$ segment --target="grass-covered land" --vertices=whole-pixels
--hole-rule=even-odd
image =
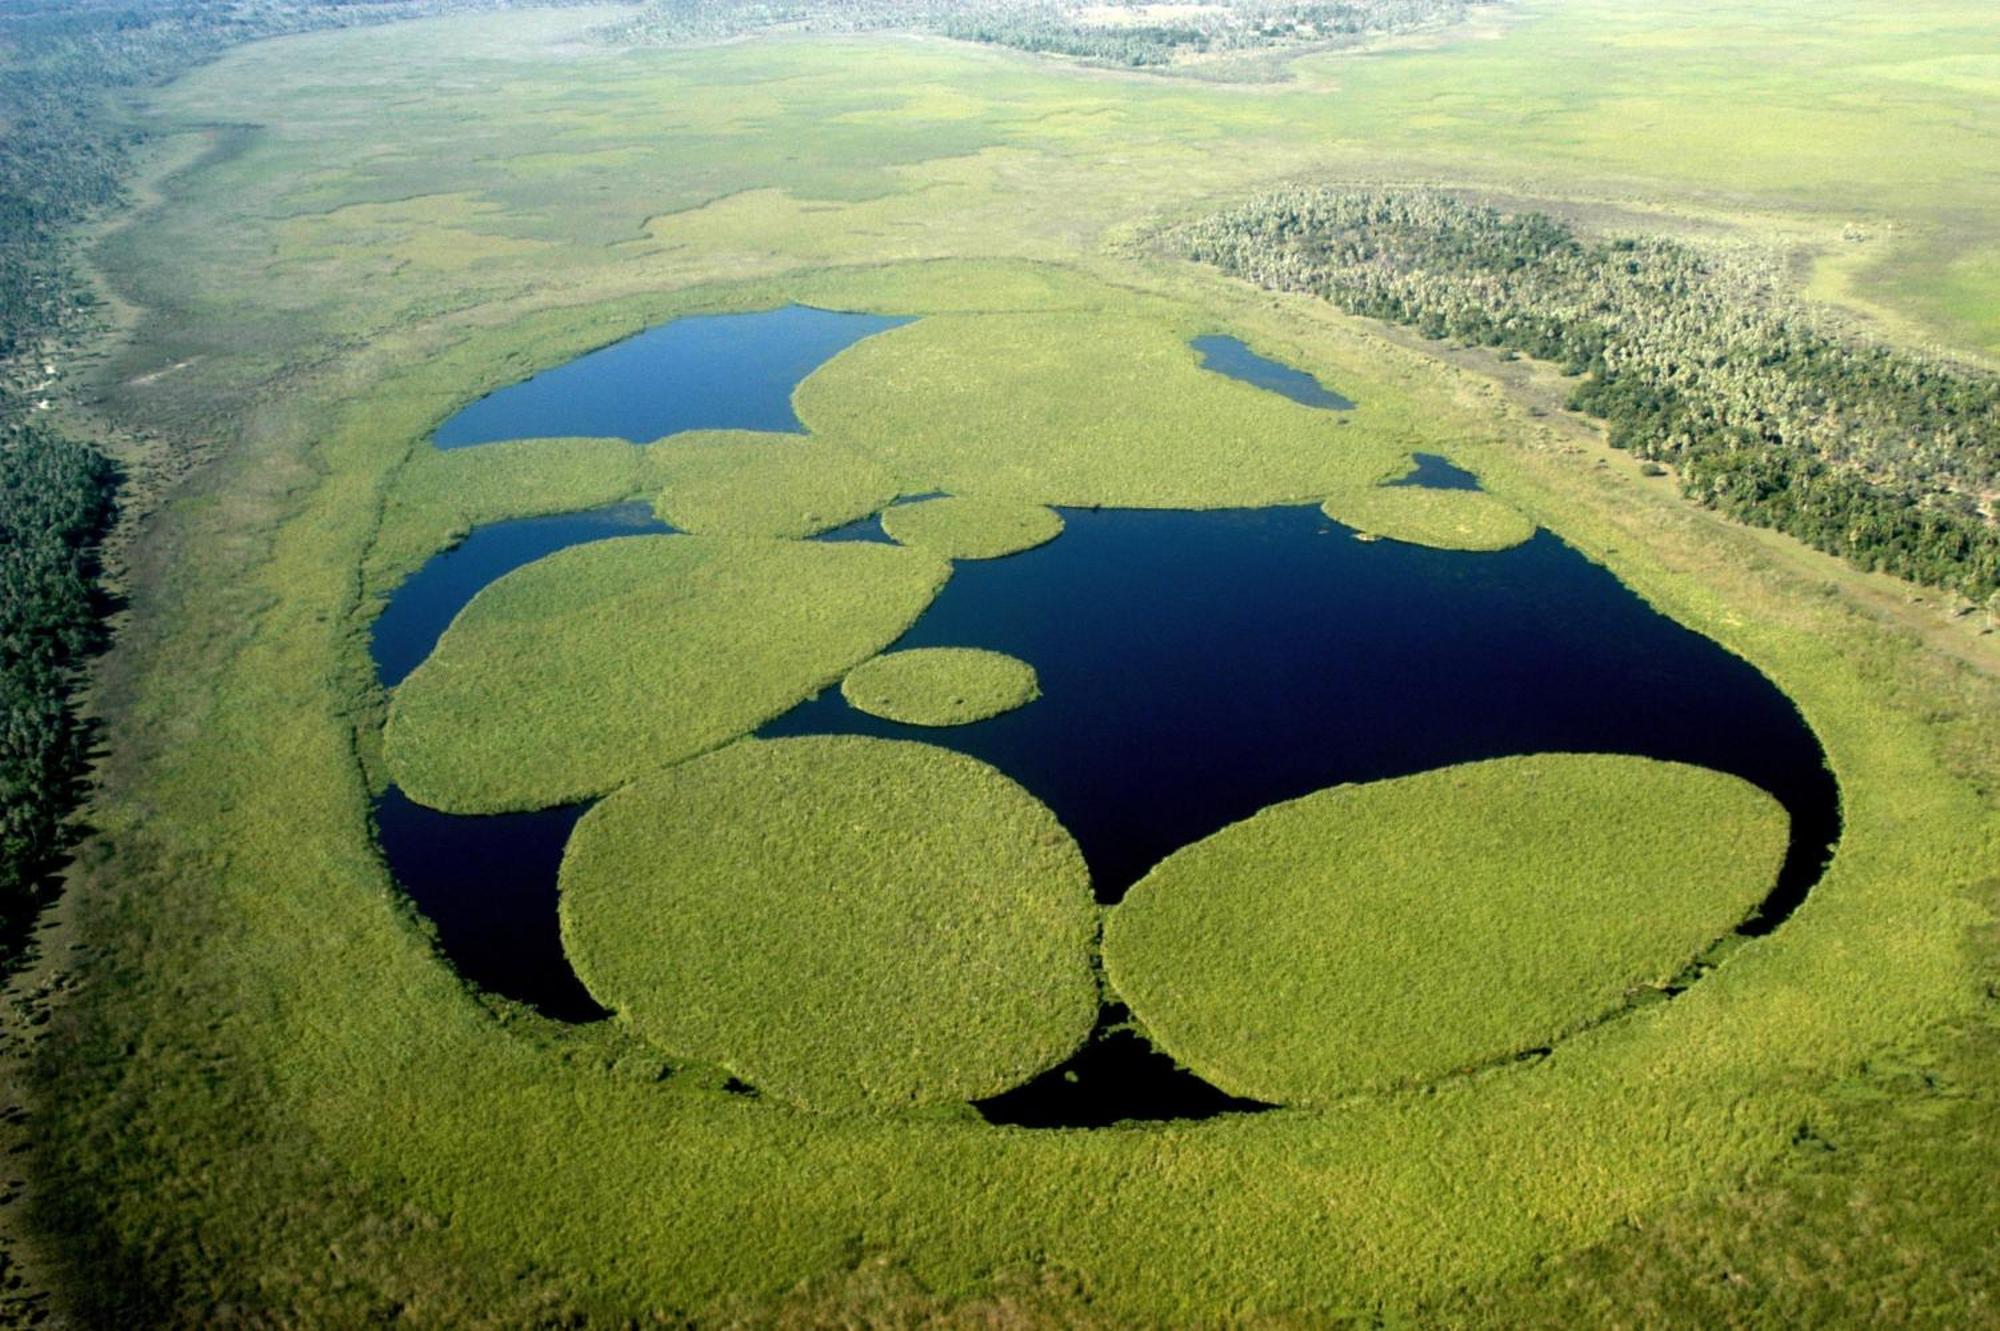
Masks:
[[[641,536],[573,548],[514,572],[481,592],[452,623],[435,652],[396,688],[383,739],[388,769],[412,799],[450,812],[484,813],[543,808],[601,795],[656,767],[678,761],[735,738],[833,682],[898,637],[919,616],[948,576],[948,565],[923,553],[875,544],[834,544],[686,536]]]
[[[721,1065],[761,1093],[819,1109],[887,1109],[962,1102],[1003,1091],[1062,1059],[1084,1039],[1096,1017],[1099,995],[1091,961],[1098,919],[1081,853],[1050,812],[1006,777],[975,760],[930,746],[849,736],[736,744],[627,787],[584,816],[564,857],[561,907],[565,945],[591,993],[667,1054]]]
[[[814,439],[731,431],[681,434],[655,445],[645,461],[649,473],[661,487],[653,506],[662,517],[682,529],[696,533],[794,538],[811,536],[875,512],[895,497],[895,486],[885,469],[849,450]]]
[[[1062,517],[1044,506],[969,496],[945,496],[894,506],[882,514],[884,532],[901,544],[919,546],[949,559],[988,559],[1020,552],[1055,539],[1063,530]]]
[[[1980,603],[2000,593],[2000,375],[1848,336],[1788,292],[1780,257],[1652,237],[1589,238],[1544,213],[1505,214],[1443,195],[1319,189],[1281,191],[1188,227],[1179,240],[1189,254],[1264,285],[1321,295],[1348,311],[1414,325],[1426,335],[1522,352],[1586,376],[1569,404],[1606,420],[1612,445],[1677,466],[1685,492],[1749,522],[1772,526],[1861,565],[1957,591]]]
[[[1041,694],[1033,666],[1002,653],[970,648],[923,648],[888,653],[861,664],[842,681],[842,694],[851,705],[869,714],[909,724],[927,726],[949,726],[967,724],[1005,713],[1031,702]]]
[[[1492,551],[1510,548],[1529,539],[1535,531],[1534,522],[1496,497],[1482,491],[1437,489],[1414,486],[1377,485],[1340,491],[1322,502],[1325,515],[1364,534],[1446,549]]]
[[[1774,230],[1806,261],[1869,221],[1845,291],[1972,350],[2000,346],[2000,188],[1987,171],[1991,6],[1757,0],[1750,8],[1532,0],[1497,40],[1301,62],[1294,82],[1247,90],[1085,72],[926,39],[780,40],[616,54],[588,39],[589,16],[533,15],[253,45],[150,101],[190,168],[96,258],[146,314],[100,375],[106,410],[220,454],[148,531],[134,572],[131,629],[103,674],[110,749],[74,910],[78,987],[37,1060],[30,1146],[38,1230],[70,1259],[69,1303],[107,1324],[1020,1323],[1804,1324],[1976,1320],[1990,1306],[1995,1046],[1996,685],[1955,660],[1980,648],[1890,586],[1637,481],[1560,417],[1534,418],[1484,374],[1449,370],[1315,300],[1266,294],[1140,249],[1150,222],[1205,214],[1289,176],[1462,182],[1658,204]],[[514,512],[656,495],[633,449],[522,450],[512,475],[434,461],[427,433],[471,397],[663,319],[784,303],[1076,324],[1044,362],[887,407],[936,446],[876,460],[902,473],[977,469],[976,444],[1020,483],[965,491],[1046,501],[1080,491],[1206,503],[1311,500],[1391,472],[1411,450],[1445,451],[1661,608],[1758,664],[1800,704],[1842,782],[1841,850],[1803,910],[1675,998],[1579,1033],[1538,1062],[1344,1106],[1084,1133],[1005,1130],[952,1114],[808,1114],[726,1093],[722,1075],[668,1062],[624,1021],[561,1029],[459,985],[368,846],[367,812],[381,711],[364,632],[382,591],[470,520],[455,497],[482,474]],[[1363,408],[1308,443],[1285,416],[1196,395],[1189,410],[1270,434],[1269,462],[1177,425],[1185,337],[1222,328],[1354,395]],[[1080,464],[1033,404],[1057,395],[1141,474]],[[562,755],[569,716],[518,728],[517,767]],[[1072,389],[1075,367],[1111,373],[1100,394],[1149,428],[1121,430]],[[1102,333],[1128,330],[1148,387],[1128,385]],[[511,723],[505,703],[478,703],[464,732]],[[1024,445],[999,435],[1008,410],[1025,413]]]
[[[1770,888],[1786,848],[1787,818],[1771,797],[1736,778],[1696,768],[1622,756],[1560,754],[1496,760],[1365,785],[1337,787],[1268,809],[1166,859],[1108,916],[1104,948],[1108,980],[1153,1038],[1172,1055],[1231,1093],[1284,1104],[1333,1105],[1352,1092],[1421,1084],[1546,1046],[1610,1012],[1639,990],[1663,990],[1710,944],[1740,923]]]
[[[1168,308],[1151,318],[1042,313],[928,318],[858,343],[806,379],[795,393],[798,415],[815,433],[875,457],[891,469],[906,494],[936,490],[1065,506],[1219,507],[1310,501],[1399,469],[1407,454],[1383,428],[1383,415],[1355,412],[1355,428],[1337,428],[1327,414],[1203,369],[1188,342],[1190,311]]]

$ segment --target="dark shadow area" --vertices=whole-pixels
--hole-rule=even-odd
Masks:
[[[973,1105],[988,1123],[1035,1128],[1093,1128],[1128,1122],[1199,1121],[1225,1114],[1263,1112],[1275,1106],[1226,1094],[1174,1062],[1129,1027],[1130,1014],[1121,1004],[1107,1004],[1086,1044],[1068,1060],[1019,1087]]]
[[[374,811],[379,844],[397,882],[436,930],[438,948],[463,979],[489,992],[524,1003],[555,1019],[579,1024],[610,1015],[587,994],[563,952],[557,915],[558,871],[564,846],[587,805],[495,816],[456,816],[419,806],[392,787],[376,801]]]

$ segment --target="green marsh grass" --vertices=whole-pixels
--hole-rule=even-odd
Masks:
[[[896,496],[896,485],[884,468],[864,456],[818,439],[740,431],[702,431],[674,435],[653,445],[644,459],[646,474],[659,491],[653,507],[663,519],[686,531],[706,534],[805,538],[876,512]]]
[[[1482,491],[1437,489],[1415,486],[1375,485],[1336,492],[1320,505],[1326,516],[1364,534],[1437,548],[1470,551],[1498,551],[1521,544],[1532,537],[1536,524],[1506,503]]]
[[[1787,817],[1772,798],[1740,779],[1693,767],[1619,755],[1548,754],[1463,765],[1400,779],[1337,787],[1269,808],[1167,858],[1109,914],[1104,949],[1109,982],[1163,1049],[1230,1093],[1292,1105],[1331,1105],[1357,1092],[1421,1084],[1550,1044],[1616,1008],[1633,992],[1664,987],[1707,947],[1745,918],[1773,884],[1786,847]]]
[[[1050,811],[999,772],[971,758],[927,745],[854,737],[741,742],[635,783],[595,807],[579,824],[562,864],[561,911],[566,948],[590,991],[667,1054],[721,1065],[765,1095],[816,1109],[891,1109],[966,1102],[1010,1088],[1057,1062],[1081,1043],[1095,1021],[1099,996],[1091,959],[1098,919],[1081,853]]]
[[[734,739],[833,682],[898,637],[924,610],[949,576],[949,566],[927,554],[875,544],[836,544],[688,536],[638,536],[564,550],[499,579],[472,600],[447,630],[433,653],[394,692],[383,739],[387,768],[411,799],[453,813],[490,813],[561,805],[607,793],[637,776]]]
[[[913,725],[952,726],[972,723],[1022,707],[1041,695],[1034,667],[1004,653],[971,648],[919,648],[886,653],[856,667],[841,683],[842,694],[851,705],[868,714]]]
[[[893,506],[882,515],[883,530],[898,543],[924,548],[949,559],[988,559],[1018,553],[1055,539],[1063,530],[1062,517],[1044,506],[969,496],[948,496]]]
[[[226,447],[149,529],[124,635],[98,694],[111,740],[77,877],[78,978],[37,1068],[35,1186],[43,1218],[91,1270],[77,1293],[106,1324],[730,1322],[746,1300],[815,1325],[786,1291],[863,1285],[878,1254],[938,1309],[980,1308],[1008,1271],[1043,1272],[1066,1310],[1117,1325],[1357,1321],[1875,1323],[1899,1309],[1991,1306],[1988,1251],[1938,1218],[1991,1190],[1990,934],[2000,842],[1994,684],[1874,616],[1864,580],[1591,466],[1585,445],[1517,409],[1483,377],[1439,366],[1303,299],[1272,297],[1149,259],[1142,241],[1155,214],[1193,215],[1288,175],[1471,183],[1688,208],[1781,210],[1812,226],[1883,214],[1913,238],[1892,265],[1859,265],[1856,289],[1976,346],[1996,336],[1988,267],[2000,211],[1984,130],[1957,90],[1856,81],[1857,66],[1923,66],[1992,41],[1993,9],[1964,0],[1908,8],[1761,0],[1739,20],[1693,2],[1532,4],[1499,39],[1307,63],[1297,83],[1247,90],[1119,78],[923,41],[748,42],[687,52],[602,53],[580,38],[595,16],[538,11],[259,44],[154,97],[156,132],[193,138],[241,125],[144,220],[96,253],[145,316],[106,393],[132,419]],[[802,1114],[728,1095],[698,1067],[672,1071],[620,1021],[567,1030],[462,988],[371,850],[367,818],[379,709],[364,633],[382,591],[470,520],[429,467],[428,430],[474,396],[675,315],[793,301],[893,313],[1072,312],[1087,329],[1147,325],[1161,365],[1174,338],[1224,328],[1355,396],[1364,485],[1414,449],[1446,452],[1663,610],[1754,662],[1799,703],[1842,783],[1842,846],[1805,909],[1677,998],[1577,1034],[1539,1063],[1346,1107],[1098,1132],[1016,1132],[948,1116]],[[294,244],[284,219],[364,203],[476,191],[504,206],[444,221],[549,246],[461,266]],[[1219,486],[1200,440],[1169,430],[1145,459],[1189,502],[1267,502],[1282,485]],[[1026,498],[1139,491],[1037,439],[1006,449]],[[542,512],[646,494],[552,457],[505,504]],[[688,218],[684,250],[645,238],[644,221],[756,189],[754,248]],[[1931,1090],[1857,1072],[1899,1049],[1941,1071]],[[900,89],[939,84],[986,107],[950,123]],[[1003,405],[944,399],[909,408],[991,431]],[[562,741],[563,722],[524,731],[510,760],[531,765]],[[1345,464],[1296,495],[1316,503],[1350,480]],[[1017,383],[1037,395],[1064,367],[1054,358]]]

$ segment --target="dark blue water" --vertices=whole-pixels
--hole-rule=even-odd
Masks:
[[[1325,387],[1312,375],[1259,355],[1238,339],[1223,335],[1204,335],[1191,340],[1188,344],[1203,355],[1202,367],[1272,391],[1304,405],[1334,410],[1351,410],[1357,404],[1344,396]]]
[[[1342,782],[1382,779],[1481,758],[1549,751],[1623,751],[1735,772],[1774,793],[1793,816],[1792,854],[1752,933],[1781,921],[1815,880],[1838,829],[1837,793],[1816,742],[1787,698],[1749,664],[1650,609],[1607,572],[1545,532],[1509,552],[1473,554],[1359,540],[1311,507],[1207,512],[1065,510],[1065,535],[1005,560],[960,562],[950,583],[897,647],[963,645],[999,649],[1036,667],[1044,695],[1030,707],[966,727],[912,728],[855,711],[832,689],[762,728],[762,736],[855,733],[936,743],[990,761],[1050,805],[1084,849],[1100,900],[1113,901],[1160,858],[1270,804]],[[441,949],[468,980],[569,1021],[600,1016],[562,958],[556,916],[556,868],[579,809],[495,818],[453,817],[418,807],[391,791],[377,807],[382,849],[397,879],[437,929]],[[1255,1110],[1188,1075],[1110,1019],[1064,1067],[979,1107],[993,1122],[1072,1126]],[[433,592],[434,608],[376,636],[382,665],[422,655],[454,608]],[[521,541],[546,529],[502,523],[489,530]],[[856,523],[848,536],[879,539],[879,523]]]
[[[910,321],[906,318],[790,306],[765,312],[686,317],[667,323],[495,392],[470,404],[442,424],[433,436],[438,447],[449,448],[531,437],[604,436],[645,443],[682,430],[731,428],[800,432],[803,428],[791,409],[791,394],[799,382],[835,354],[863,338]]]
[[[1808,884],[1837,828],[1836,792],[1816,741],[1786,697],[1750,665],[1645,605],[1613,577],[1545,531],[1513,550],[1477,555],[1393,542],[1361,542],[1310,507],[1202,513],[1068,510],[1058,540],[1004,560],[960,563],[946,589],[896,647],[985,646],[1031,663],[1044,693],[1033,706],[948,731],[906,726],[856,711],[833,689],[762,728],[762,736],[853,733],[940,743],[993,763],[1049,805],[1084,849],[1101,900],[1111,902],[1164,856],[1268,805],[1334,784],[1376,780],[1484,758],[1549,751],[1610,751],[1681,761],[1737,774],[1767,789],[1788,807],[1801,841],[1795,875]]]
[[[434,557],[400,586],[372,627],[371,651],[382,684],[394,687],[428,656],[453,618],[478,591],[507,573],[570,546],[626,535],[671,532],[672,528],[655,517],[649,505],[638,501],[585,512],[504,521],[478,527],[459,545]]]
[[[1482,488],[1475,475],[1456,466],[1440,455],[1427,453],[1414,453],[1412,457],[1416,465],[1409,474],[1387,483],[1391,486],[1410,486],[1422,488],[1460,490],[1478,490]]]

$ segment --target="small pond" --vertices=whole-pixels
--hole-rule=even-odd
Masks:
[[[1339,411],[1351,410],[1357,405],[1354,401],[1325,387],[1313,375],[1260,355],[1239,339],[1224,335],[1204,335],[1191,340],[1189,345],[1202,355],[1205,368],[1277,393],[1304,405]]]
[[[466,406],[436,429],[434,443],[445,449],[523,438],[585,436],[621,437],[639,444],[692,428],[800,432],[803,428],[790,406],[793,388],[828,359],[860,339],[911,321],[906,318],[790,306],[765,312],[687,317],[659,326],[492,393]]]

